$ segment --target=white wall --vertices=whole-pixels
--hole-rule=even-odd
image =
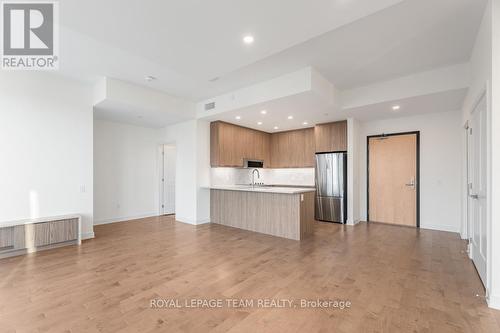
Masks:
[[[82,215],[82,232],[84,238],[93,237],[93,190],[92,99],[92,87],[81,83],[48,73],[40,72],[13,72],[1,71],[0,76],[0,150],[1,154],[0,173],[0,221],[6,221],[77,213]]]
[[[197,215],[196,220],[197,224],[210,222],[210,191],[206,188],[210,183],[210,122],[199,120],[196,122],[197,150],[197,159],[196,163],[197,167]]]
[[[500,85],[500,44],[500,4],[498,0],[490,0],[487,5],[479,32],[477,36],[470,61],[471,71],[471,86],[465,100],[463,110],[463,122],[469,120],[474,105],[483,93],[487,91],[488,115],[488,174],[489,178],[487,191],[488,209],[487,220],[489,233],[488,242],[488,265],[487,269],[488,281],[487,286],[488,302],[491,307],[500,309],[500,208],[498,204],[500,195],[500,177],[497,170],[500,170],[500,156],[496,147],[500,146],[500,119],[497,112],[500,107],[499,89]],[[465,236],[466,222],[463,218],[462,225],[462,232]],[[465,177],[461,186],[466,187]],[[463,201],[467,200],[464,193]]]
[[[367,215],[366,208],[366,188],[367,184],[366,157],[367,148],[366,137],[372,135],[414,131],[420,131],[420,202],[421,208],[420,223],[422,228],[459,232],[461,215],[461,178],[462,174],[461,135],[461,115],[460,111],[448,112],[407,117],[360,123],[360,153],[359,158],[360,164],[360,214],[362,220],[366,220]]]
[[[360,195],[359,191],[360,185],[359,181],[360,167],[360,162],[359,158],[360,154],[360,124],[358,120],[349,117],[348,122],[348,147],[347,186],[347,224],[353,225],[360,222]]]
[[[360,87],[342,91],[341,95],[342,107],[346,109],[372,105],[389,101],[395,101],[414,97],[467,88],[469,84],[470,65],[468,63],[449,66],[409,75],[386,81],[379,82]]]
[[[268,185],[287,185],[310,186],[315,186],[315,173],[314,168],[303,168],[295,169],[259,169],[260,175],[260,182],[263,182]],[[252,169],[232,168],[210,168],[211,178],[210,185],[225,185],[246,184],[250,184],[252,180]]]
[[[174,143],[177,149],[176,168],[176,220],[186,223],[193,224],[209,223],[210,197],[209,190],[203,187],[209,185],[209,146],[210,142],[209,123],[199,120],[191,120],[166,127],[163,131],[163,141],[166,143]]]
[[[491,190],[491,202],[493,203],[490,222],[491,226],[490,251],[491,265],[489,305],[500,310],[500,207],[497,202],[500,202],[500,148],[500,116],[500,1],[497,0],[493,2],[492,15],[492,30],[493,34],[492,39],[492,75],[491,110],[493,110],[491,117],[491,124],[492,142],[490,149],[492,156],[491,167],[492,173]]]
[[[160,130],[94,119],[94,224],[100,224],[127,220],[149,216],[157,216],[159,212],[159,169],[160,163],[158,150],[162,140]]]

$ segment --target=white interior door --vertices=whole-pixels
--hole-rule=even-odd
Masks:
[[[173,145],[164,145],[163,150],[163,167],[162,190],[163,193],[162,198],[162,215],[175,214],[175,189],[176,167],[176,147]]]
[[[487,109],[486,98],[483,97],[472,114],[469,133],[470,151],[470,182],[469,186],[470,228],[469,232],[470,242],[470,255],[474,263],[484,285],[487,286],[487,187]]]

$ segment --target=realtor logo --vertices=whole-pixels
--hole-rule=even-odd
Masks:
[[[2,3],[2,69],[13,70],[58,70],[58,3],[54,1],[24,2],[6,1]]]

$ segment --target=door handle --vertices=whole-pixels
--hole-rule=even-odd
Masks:
[[[415,181],[413,180],[412,179],[410,183],[406,183],[405,185],[409,187],[414,187],[415,185]]]
[[[472,194],[468,196],[472,197],[471,198],[476,200],[479,199],[479,195],[477,194]]]

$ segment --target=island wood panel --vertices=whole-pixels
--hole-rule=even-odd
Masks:
[[[314,129],[315,135],[315,151],[318,153],[322,152],[326,152],[347,151],[347,121],[341,121],[337,122],[316,125]]]
[[[300,223],[299,202],[298,195],[281,194],[254,192],[215,190],[211,190],[211,201],[212,205],[217,205],[219,209],[214,209],[211,215],[211,221],[215,223],[276,236],[294,239],[296,240],[300,239],[299,225]]]
[[[310,192],[302,194],[300,205],[300,215],[301,213],[300,222],[300,229],[301,239],[303,239],[309,235],[311,235],[313,232],[315,220],[314,216],[315,214],[315,192]]]
[[[314,221],[314,192],[306,193],[302,196],[306,199],[301,203],[301,194],[287,194],[222,190],[211,190],[211,222],[228,226],[296,240],[300,240],[312,232]]]

